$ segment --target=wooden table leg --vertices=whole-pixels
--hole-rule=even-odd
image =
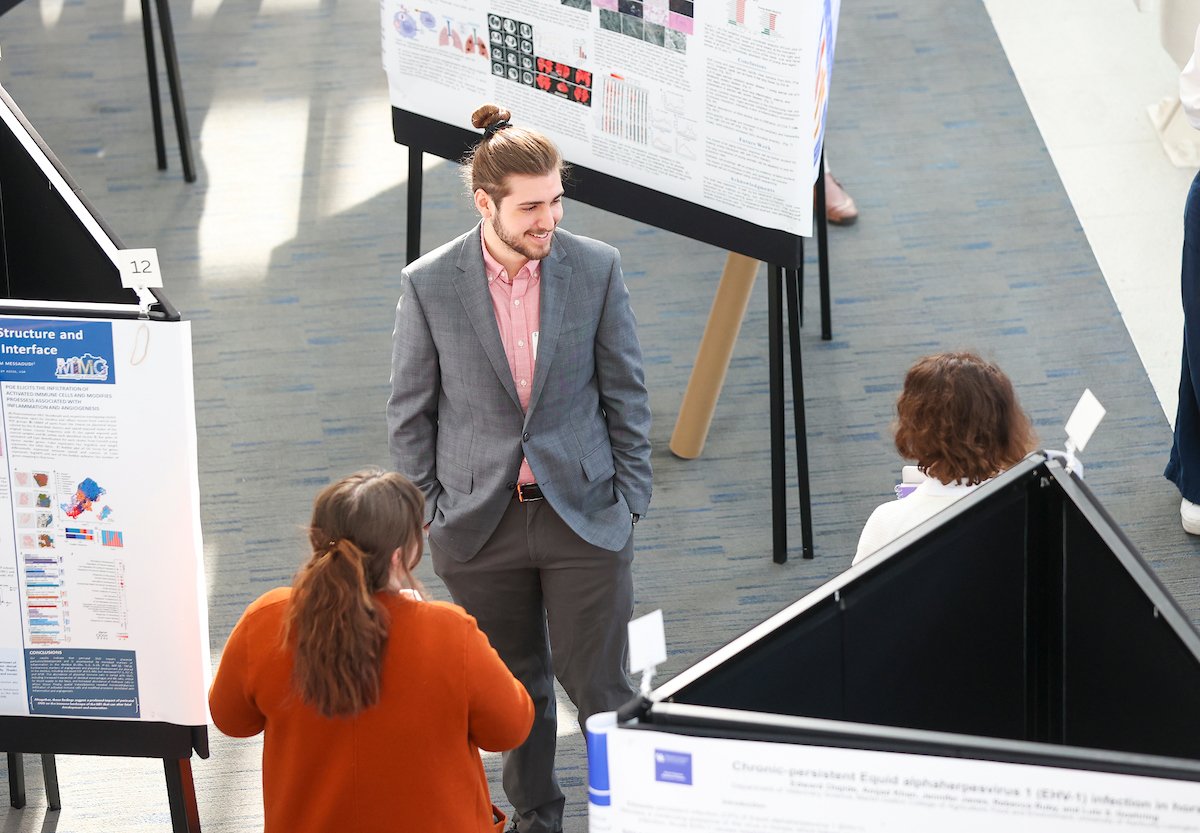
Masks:
[[[727,259],[687,388],[685,392],[669,447],[676,456],[686,459],[697,458],[702,452],[749,300],[759,265],[758,260],[730,252]]]

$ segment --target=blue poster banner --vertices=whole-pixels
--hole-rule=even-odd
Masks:
[[[26,650],[25,659],[30,711],[31,715],[80,716],[102,718],[124,717],[135,718],[140,716],[135,652],[126,650],[106,650],[48,648]]]
[[[111,322],[7,318],[0,318],[0,382],[58,382],[112,385],[115,381],[112,328]]]

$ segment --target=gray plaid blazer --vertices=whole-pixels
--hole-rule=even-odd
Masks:
[[[539,342],[529,409],[523,414],[499,332],[487,283],[478,227],[412,263],[402,272],[393,343],[391,394],[387,408],[392,464],[424,492],[431,539],[461,562],[472,558],[495,530],[510,500],[524,453],[549,504],[582,539],[614,552],[624,546],[631,532],[630,513],[645,514],[651,497],[650,414],[639,343],[616,248],[558,229],[541,269]]]

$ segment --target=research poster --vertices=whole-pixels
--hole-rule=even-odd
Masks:
[[[616,728],[606,735],[609,791],[591,790],[589,829],[596,833],[674,833],[678,831],[799,831],[815,833],[858,831],[921,831],[925,833],[1071,833],[1094,833],[1137,830],[1200,831],[1200,783],[987,761],[800,745],[707,738]]]
[[[541,130],[556,141],[569,161],[768,228],[806,236],[812,231],[812,186],[818,167],[826,117],[840,0],[414,0],[381,0],[384,63],[393,107],[471,130],[470,115],[478,105],[492,101],[510,110],[517,124]]]
[[[207,615],[200,531],[190,332],[187,322],[0,317],[0,715],[149,720],[196,726],[206,724]]]

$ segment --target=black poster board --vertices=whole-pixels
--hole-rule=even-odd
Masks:
[[[129,305],[136,308],[139,302],[136,292],[122,287],[118,270],[99,239],[84,223],[92,223],[112,249],[122,249],[122,243],[7,93],[0,86],[0,104],[21,127],[21,136],[0,122],[0,294],[1,298],[25,300],[24,312],[48,312],[50,308],[36,306],[37,300]],[[151,289],[155,302],[149,316],[161,320],[179,320],[179,314],[159,289]],[[72,314],[88,314],[84,311],[72,310]]]
[[[788,269],[800,268],[803,261],[803,237],[758,225],[583,166],[572,164],[570,178],[563,184],[567,197],[628,218]],[[392,120],[395,141],[410,148],[410,183],[412,182],[411,159],[425,152],[457,163],[478,143],[481,134],[393,107]]]
[[[642,728],[793,742],[827,742],[859,748],[978,758],[1200,779],[1200,635],[1139,553],[1086,486],[1057,459],[1038,453],[658,688],[642,706],[625,711]]]

